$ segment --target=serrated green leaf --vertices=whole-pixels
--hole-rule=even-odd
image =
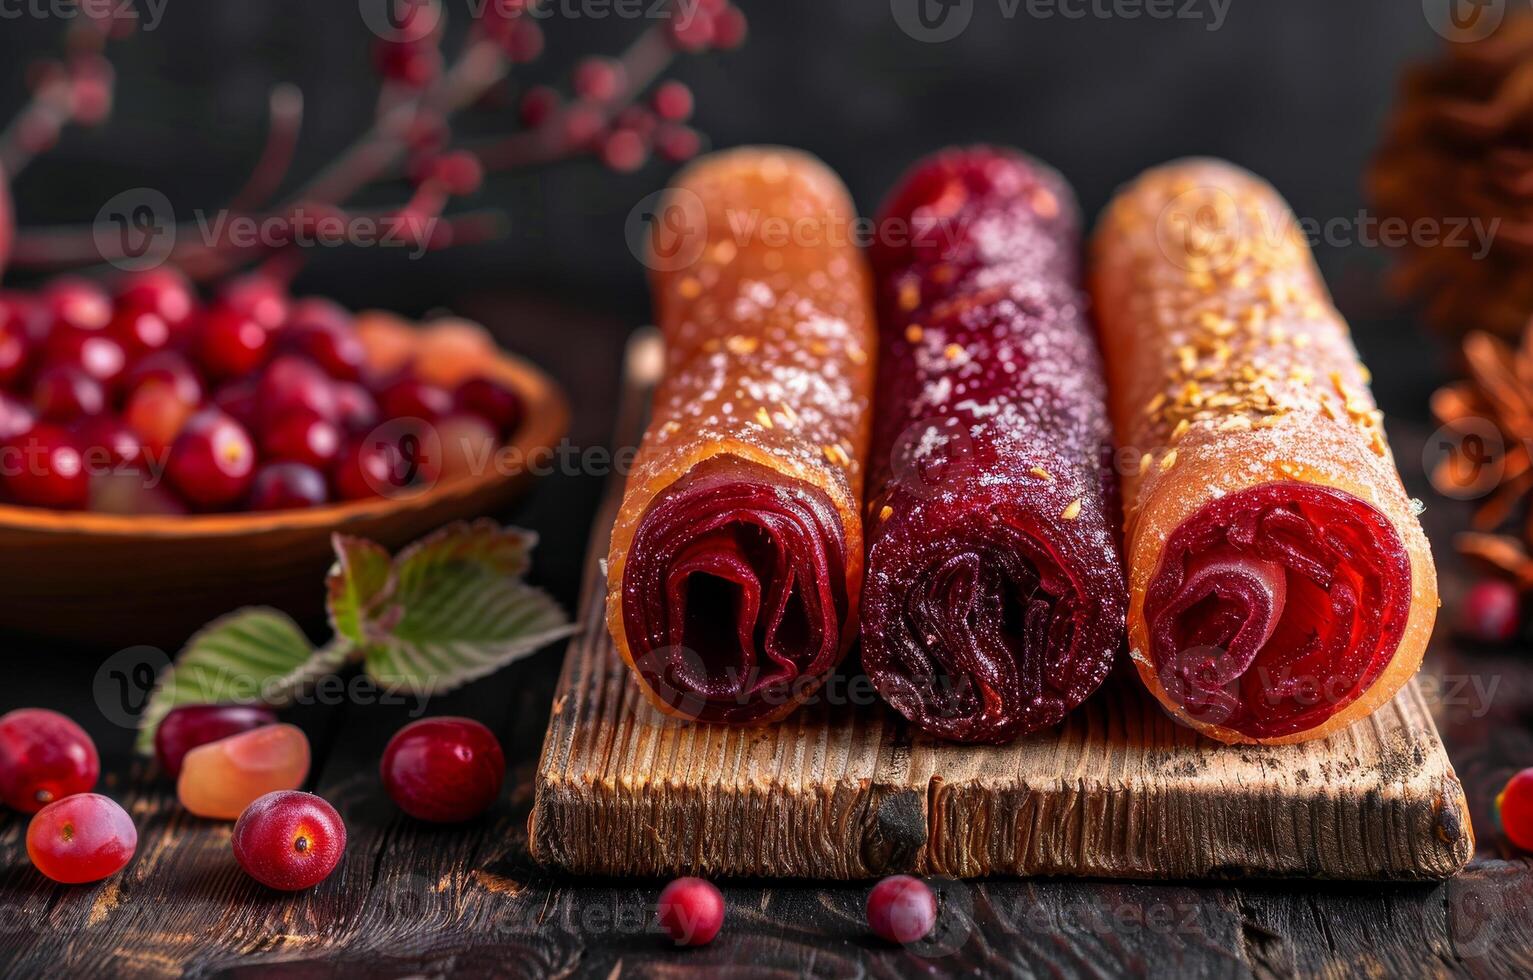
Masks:
[[[366,672],[380,684],[393,689],[429,694],[446,692],[488,674],[574,632],[564,612],[549,595],[522,582],[537,537],[531,532],[501,527],[490,521],[454,524],[404,549],[394,562],[392,587],[362,630],[368,639],[365,656]]]
[[[170,668],[162,672],[140,718],[136,750],[144,754],[152,753],[155,730],[173,708],[189,704],[266,704],[280,708],[305,684],[342,666],[354,647],[341,637],[317,652],[293,620],[275,609],[249,607],[213,621],[190,639]]]
[[[388,551],[370,540],[334,533],[331,542],[337,557],[327,576],[327,609],[332,626],[338,635],[359,646],[367,641],[365,626],[375,607],[392,588],[393,563]]]

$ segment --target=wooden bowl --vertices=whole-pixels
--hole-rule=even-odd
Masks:
[[[190,634],[213,618],[246,605],[272,605],[307,623],[319,621],[324,608],[324,576],[332,561],[331,533],[358,534],[394,550],[451,521],[490,514],[508,505],[532,477],[524,464],[536,451],[551,448],[567,433],[571,412],[562,390],[542,371],[518,357],[499,351],[477,371],[518,391],[527,406],[523,424],[500,450],[501,460],[519,465],[490,466],[488,472],[443,482],[407,497],[331,505],[306,510],[173,516],[125,516],[0,505],[0,627],[44,636],[121,647],[153,643],[173,654]]]

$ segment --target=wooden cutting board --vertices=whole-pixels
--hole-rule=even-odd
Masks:
[[[955,746],[922,737],[881,704],[811,706],[768,728],[740,729],[680,722],[650,708],[620,660],[605,629],[603,560],[624,481],[614,476],[593,532],[580,611],[583,629],[567,653],[536,778],[530,840],[533,857],[548,865],[588,874],[667,875],[685,872],[779,877],[860,878],[902,871],[967,877],[997,874],[1161,878],[1255,875],[1361,879],[1447,877],[1465,865],[1474,849],[1464,794],[1415,681],[1371,717],[1328,739],[1293,747],[1222,746],[1170,721],[1124,669],[1057,728],[1000,748]],[[616,444],[634,445],[660,363],[657,337],[647,331],[631,343]]]

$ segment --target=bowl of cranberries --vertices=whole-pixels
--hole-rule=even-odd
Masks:
[[[108,285],[73,277],[58,278],[33,292],[0,292],[0,585],[12,600],[0,605],[0,626],[85,640],[177,643],[208,619],[240,604],[273,604],[302,616],[313,611],[316,578],[331,561],[331,533],[359,534],[396,548],[446,522],[495,511],[507,504],[568,427],[568,405],[556,385],[536,367],[499,349],[481,326],[454,317],[417,325],[380,311],[353,314],[327,298],[290,296],[282,283],[257,274],[231,279],[205,300],[177,271],[164,267],[127,275]]]

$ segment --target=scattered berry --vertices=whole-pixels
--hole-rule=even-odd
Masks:
[[[273,791],[297,789],[307,777],[310,763],[309,743],[301,730],[289,724],[275,724],[234,735],[193,748],[185,754],[177,784],[178,799],[189,812],[205,818],[234,820],[255,800]]]
[[[1512,844],[1524,851],[1533,851],[1533,767],[1522,770],[1514,775],[1496,798],[1497,813],[1504,833]]]
[[[236,860],[247,873],[267,887],[284,891],[298,891],[317,885],[332,873],[343,856],[347,838],[344,824],[333,806],[316,795],[297,791],[280,791],[266,794],[252,802],[239,817],[233,831],[231,841]]]
[[[658,902],[657,917],[660,926],[678,946],[701,946],[711,942],[721,930],[725,913],[723,894],[711,883],[699,877],[683,877],[672,881],[661,891]]]
[[[99,777],[100,763],[94,743],[83,729],[68,717],[53,711],[37,708],[22,708],[0,716],[0,804],[25,813],[36,813],[46,805],[72,795],[91,791]]]
[[[73,884],[95,882],[111,876],[124,868],[132,858],[137,846],[137,833],[131,817],[119,804],[107,797],[93,793],[82,793],[53,802],[38,812],[29,823],[26,839],[28,855],[39,872],[58,883]]]
[[[872,888],[867,899],[866,912],[869,925],[874,933],[889,942],[903,944],[913,943],[927,936],[935,924],[937,916],[937,901],[930,888],[919,879],[906,875],[895,875],[883,879]]]
[[[402,810],[416,819],[442,823],[454,823],[473,819],[489,809],[500,794],[506,764],[501,747],[490,729],[473,719],[450,717],[421,719],[406,726],[390,740],[381,763],[381,777],[387,793]]]
[[[256,705],[184,705],[169,712],[161,721],[155,732],[155,753],[161,769],[172,779],[179,777],[186,754],[196,747],[276,723],[276,715],[270,708]]]

